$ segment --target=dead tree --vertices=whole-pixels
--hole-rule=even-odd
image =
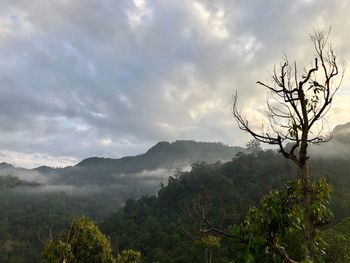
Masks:
[[[258,85],[268,90],[269,94],[267,101],[267,114],[268,124],[266,129],[255,130],[237,108],[237,93],[235,94],[233,104],[233,114],[238,124],[239,128],[249,133],[257,140],[261,142],[278,146],[280,153],[296,165],[298,170],[298,177],[302,183],[302,207],[304,215],[305,259],[313,262],[314,258],[313,244],[315,239],[316,229],[321,223],[314,219],[310,210],[313,197],[313,187],[308,168],[309,157],[307,148],[310,143],[320,143],[329,140],[331,136],[323,136],[325,122],[324,118],[331,106],[333,98],[340,86],[344,75],[344,64],[339,62],[333,47],[329,43],[329,32],[315,31],[310,37],[316,51],[314,61],[309,69],[304,68],[300,77],[296,62],[290,64],[286,56],[280,66],[274,68],[271,82],[257,82]]]

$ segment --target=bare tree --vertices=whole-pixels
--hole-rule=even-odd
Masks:
[[[326,222],[320,222],[311,214],[311,207],[314,191],[308,168],[308,162],[309,158],[307,148],[310,143],[320,143],[329,140],[330,136],[323,136],[325,122],[324,118],[331,106],[333,98],[340,86],[344,75],[345,63],[339,63],[337,56],[333,48],[329,43],[329,32],[315,31],[310,37],[316,51],[314,61],[309,69],[304,69],[300,77],[296,62],[290,64],[286,56],[280,66],[274,68],[271,82],[257,82],[258,85],[268,90],[269,94],[267,101],[267,116],[269,124],[267,129],[255,130],[237,108],[237,92],[234,97],[233,113],[240,129],[250,133],[257,141],[278,146],[281,153],[286,158],[290,160],[298,167],[298,177],[302,183],[302,206],[304,218],[304,230],[305,242],[304,259],[313,262],[314,258],[313,246],[317,227]]]

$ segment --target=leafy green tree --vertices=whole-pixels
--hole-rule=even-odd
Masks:
[[[328,229],[322,233],[323,239],[327,240],[325,262],[340,263],[350,262],[350,218],[346,218],[336,225],[329,229]]]
[[[324,117],[331,106],[333,98],[340,86],[344,73],[339,68],[337,56],[328,41],[329,33],[321,32],[315,32],[311,37],[316,53],[314,65],[309,69],[303,71],[301,76],[298,75],[296,63],[290,64],[286,57],[280,67],[274,69],[272,76],[272,83],[256,82],[261,86],[267,89],[271,94],[270,98],[267,102],[267,108],[270,130],[255,131],[249,123],[237,109],[237,93],[234,99],[233,113],[239,127],[250,134],[258,141],[278,146],[281,154],[296,165],[298,182],[300,186],[300,201],[299,205],[302,222],[301,226],[304,234],[304,262],[314,262],[317,250],[317,228],[329,221],[322,219],[322,212],[316,211],[320,205],[324,205],[325,200],[317,200],[317,190],[309,172],[309,158],[307,148],[310,143],[320,143],[328,140],[322,134]],[[271,249],[286,262],[297,262],[293,261],[275,238],[270,242],[264,234],[255,238],[262,239],[267,249]],[[260,216],[258,210],[249,212],[248,217]],[[276,213],[284,213],[276,206]],[[266,224],[263,220],[261,224]]]
[[[44,262],[47,263],[54,263],[71,262],[75,259],[73,254],[71,245],[68,243],[60,241],[62,240],[58,240],[56,241],[49,241],[49,242],[45,247],[43,254]]]
[[[250,208],[246,217],[240,228],[240,235],[247,243],[249,249],[259,254],[272,252],[276,255],[288,262],[296,262],[289,257],[293,255],[295,259],[302,260],[301,256],[295,253],[289,246],[293,248],[293,244],[297,242],[293,238],[303,236],[303,225],[302,194],[302,183],[300,179],[288,182],[285,187],[280,190],[271,190],[270,193],[263,197],[259,207],[254,207]],[[317,181],[313,182],[312,186],[314,190],[312,212],[313,217],[320,222],[332,219],[332,212],[327,207],[332,188],[323,177]],[[315,241],[318,245],[313,246],[317,256],[324,254],[325,244],[324,240],[319,234]],[[295,250],[300,253],[300,247]]]
[[[204,249],[205,258],[205,262],[207,263],[211,263],[213,259],[213,251],[219,249],[220,247],[220,238],[216,236],[210,235],[206,235],[208,236],[204,236],[198,240],[196,242],[197,245]]]
[[[67,230],[62,234],[58,240],[49,242],[46,246],[43,252],[43,258],[45,263],[61,263],[65,261],[68,262],[78,263],[82,262],[87,263],[114,263],[115,261],[112,255],[112,251],[110,243],[106,236],[105,236],[91,220],[86,217],[74,218]]]
[[[122,252],[118,255],[116,263],[140,263],[141,261],[141,253],[137,251],[131,249],[127,249],[122,251],[120,251]]]

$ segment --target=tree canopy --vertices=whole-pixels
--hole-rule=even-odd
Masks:
[[[44,262],[47,263],[78,262],[91,263],[114,263],[115,261],[112,254],[112,249],[109,241],[106,237],[91,220],[86,217],[80,217],[72,220],[67,230],[63,232],[58,240],[54,241],[49,241],[44,250],[43,253]]]

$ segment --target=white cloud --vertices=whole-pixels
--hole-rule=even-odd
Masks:
[[[151,11],[147,4],[146,0],[133,0],[133,7],[128,10],[127,12],[128,22],[131,28],[136,28],[142,25],[148,21],[151,17]]]
[[[249,137],[237,129],[231,113],[232,96],[236,89],[239,94],[241,110],[259,127],[266,97],[263,89],[255,85],[256,80],[267,81],[275,63],[277,66],[284,51],[292,61],[297,60],[302,67],[313,60],[312,45],[307,36],[316,28],[332,25],[332,38],[340,56],[350,62],[350,51],[346,36],[350,29],[349,10],[349,1],[335,0],[331,5],[326,1],[253,1],[205,0],[183,1],[146,0],[98,1],[93,0],[79,1],[46,1],[6,0],[0,2],[0,147],[10,157],[5,160],[28,167],[41,164],[64,165],[93,155],[113,157],[142,153],[153,144],[160,140],[188,139],[216,141],[243,145]],[[346,90],[350,87],[349,80],[346,76],[343,88],[336,98],[332,109],[329,113],[330,126],[349,121],[350,97]]]
[[[216,100],[211,100],[202,102],[199,104],[189,109],[189,115],[190,115],[192,119],[196,119],[202,117],[207,114],[211,112],[219,110],[222,106],[223,105],[223,101],[222,99],[218,99]]]
[[[195,10],[195,14],[203,25],[204,29],[204,33],[207,33],[212,36],[219,39],[227,39],[229,36],[229,32],[226,26],[225,19],[225,10],[221,9],[217,11],[211,11],[206,8],[204,4],[198,1],[193,1],[193,5]]]
[[[112,144],[112,140],[109,138],[105,138],[107,139],[102,139],[101,142],[103,145],[108,145]]]
[[[3,150],[1,152],[1,161],[13,164],[15,166],[26,168],[33,168],[41,166],[45,164],[45,165],[53,167],[64,167],[77,164],[79,159],[69,156],[51,156],[45,153],[25,153]]]
[[[34,31],[34,27],[33,25],[28,18],[28,14],[24,11],[13,7],[13,8],[8,9],[6,13],[2,13],[0,16],[0,43],[1,45],[1,40],[2,38],[4,42],[6,38],[15,37],[31,37]]]

